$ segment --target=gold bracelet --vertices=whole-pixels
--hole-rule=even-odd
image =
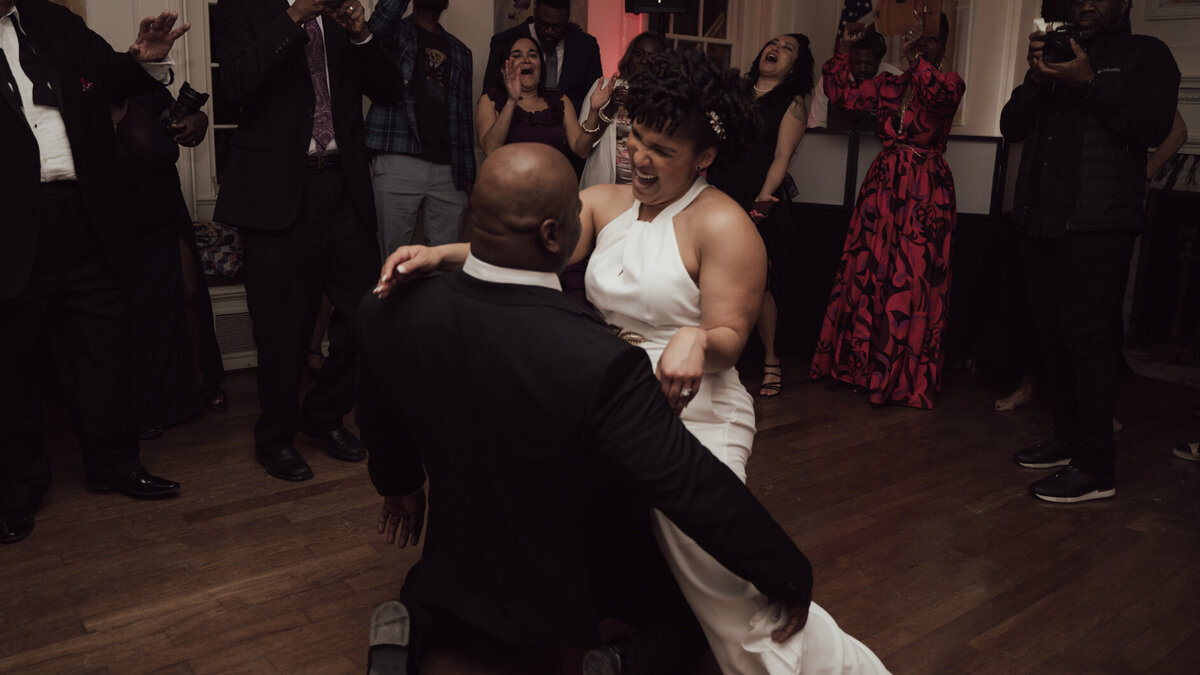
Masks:
[[[579,124],[582,130],[586,133],[592,134],[596,133],[600,130],[599,123],[594,129],[589,129],[585,126],[582,120]]]
[[[597,110],[598,116],[600,121],[606,124],[611,124],[613,121],[613,119],[606,116],[603,111],[603,108]]]

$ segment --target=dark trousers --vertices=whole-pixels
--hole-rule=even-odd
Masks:
[[[1056,238],[1025,237],[1023,257],[1032,313],[1042,350],[1045,373],[1051,386],[1056,438],[1075,447],[1072,464],[1091,474],[1113,476],[1115,453],[1112,424],[1117,395],[1120,360],[1114,346],[1114,327],[1120,325],[1121,309],[1135,235],[1128,232],[1103,232],[1099,233],[1072,233]]]
[[[277,231],[242,228],[246,293],[258,354],[258,389],[261,411],[254,430],[256,450],[270,451],[292,446],[295,433],[303,425],[306,430],[322,431],[337,428],[353,405],[354,391],[353,380],[357,349],[356,324],[357,308],[363,296],[376,282],[381,264],[375,234],[365,227],[345,198],[343,171],[335,168],[309,168],[305,174],[305,188],[298,218],[290,227]],[[328,326],[329,356],[323,364],[316,388],[299,404],[301,370],[310,342],[322,293],[330,299],[334,309]]]
[[[90,480],[102,481],[141,468],[128,404],[127,383],[128,344],[125,291],[121,278],[103,252],[86,212],[77,183],[61,181],[42,185],[39,209],[38,249],[29,285],[15,298],[0,301],[3,326],[0,337],[0,508],[36,508],[48,488],[51,476],[43,426],[43,347],[48,347],[60,384],[60,396],[72,419],[82,449],[85,472]]]

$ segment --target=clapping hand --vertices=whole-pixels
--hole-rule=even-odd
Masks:
[[[601,86],[595,88],[589,100],[591,109],[599,111],[607,104],[613,100],[613,94],[617,79],[615,74],[601,83]]]
[[[140,62],[158,62],[166,58],[176,40],[190,29],[190,23],[185,23],[178,28],[172,29],[178,18],[178,13],[165,11],[157,17],[147,17],[141,21],[137,38],[128,51],[133,58]]]
[[[519,69],[515,58],[511,57],[505,61],[504,74],[504,83],[509,100],[515,102],[520,99],[521,91],[519,80],[520,76]]]
[[[845,25],[843,30],[842,39],[839,48],[840,53],[848,54],[851,50],[853,46],[863,38],[866,32],[866,26],[860,23],[854,22]]]

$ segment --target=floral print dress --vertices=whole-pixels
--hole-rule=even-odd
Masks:
[[[877,110],[876,132],[884,147],[865,176],[849,228],[809,374],[814,380],[826,376],[867,390],[872,404],[896,403],[921,408],[932,408],[943,364],[942,341],[945,329],[951,278],[950,260],[952,232],[957,218],[953,178],[943,154],[954,116],[965,89],[964,81],[955,73],[944,74],[920,57],[915,67],[900,76],[884,73],[858,84],[850,73],[847,55],[838,54],[823,66],[825,88],[831,103],[850,111]]]

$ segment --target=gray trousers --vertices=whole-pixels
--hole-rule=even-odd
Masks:
[[[373,160],[373,185],[378,221],[378,234],[381,252],[384,259],[399,246],[411,245],[419,211],[423,214],[423,229],[427,245],[434,246],[458,242],[463,215],[467,204],[466,193],[455,188],[450,165],[439,165],[415,156],[396,153],[378,153]]]

